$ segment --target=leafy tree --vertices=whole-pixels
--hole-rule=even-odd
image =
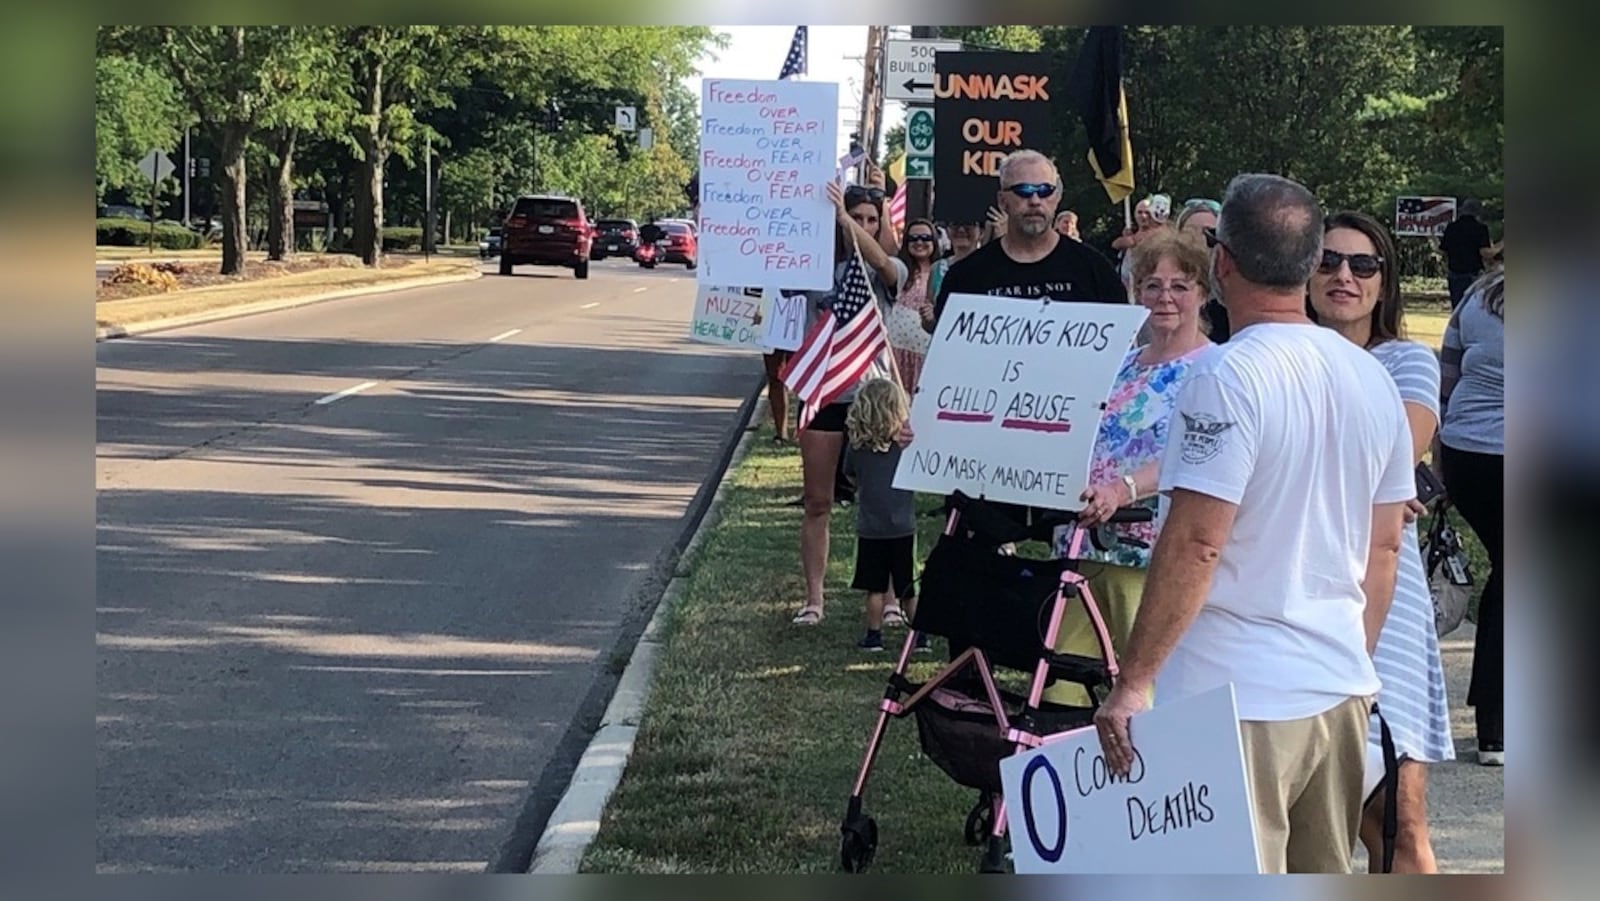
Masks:
[[[95,73],[96,187],[97,200],[101,200],[107,190],[126,189],[135,196],[147,201],[151,186],[137,168],[138,163],[150,149],[171,149],[179,140],[187,115],[176,87],[163,71],[136,58],[117,55],[97,56]]]
[[[337,134],[345,124],[350,83],[340,76],[338,32],[332,28],[295,26],[282,29],[280,45],[264,75],[267,96],[259,121],[259,138],[270,153],[272,177],[267,182],[268,211],[267,240],[269,260],[284,260],[294,249],[293,235],[294,161],[297,147],[304,136]]]

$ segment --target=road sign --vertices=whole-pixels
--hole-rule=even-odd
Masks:
[[[912,107],[906,119],[906,137],[908,156],[926,156],[932,154],[934,137],[934,110],[930,107]]]
[[[620,131],[631,132],[636,131],[636,107],[630,106],[617,106],[616,111],[616,126]]]
[[[638,128],[638,145],[640,149],[647,150],[653,148],[653,129],[646,127]]]
[[[158,149],[153,149],[138,164],[139,171],[149,180],[153,182],[162,180],[170,176],[175,170],[175,166],[167,155]]]
[[[884,99],[915,102],[931,102],[934,96],[935,54],[939,51],[957,51],[961,49],[961,42],[952,40],[890,40],[885,43],[885,67],[883,85]]]
[[[906,160],[905,176],[907,180],[931,180],[933,176],[933,157],[916,157],[908,156]]]

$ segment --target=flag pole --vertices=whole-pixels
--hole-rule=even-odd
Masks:
[[[905,391],[906,386],[898,368],[884,317],[880,314],[877,319],[884,342],[884,352],[889,358],[889,369],[895,384]],[[856,259],[868,281],[869,292],[871,287],[867,266],[861,253],[855,226],[850,228],[852,247]],[[875,305],[878,301],[874,292],[873,301]]]

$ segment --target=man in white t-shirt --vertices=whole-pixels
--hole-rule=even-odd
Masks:
[[[1159,485],[1169,501],[1121,676],[1095,719],[1109,763],[1124,773],[1133,753],[1128,724],[1153,689],[1162,704],[1232,683],[1236,696],[1263,872],[1348,872],[1361,809],[1365,743],[1370,707],[1380,685],[1369,657],[1392,599],[1406,505],[1415,493],[1409,432],[1398,390],[1372,354],[1309,322],[1305,312],[1306,283],[1321,253],[1322,215],[1315,198],[1300,184],[1275,176],[1250,173],[1231,182],[1211,244],[1213,276],[1235,328],[1233,337],[1195,362],[1177,404]]]

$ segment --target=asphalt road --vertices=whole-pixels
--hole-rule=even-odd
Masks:
[[[575,756],[645,614],[664,554],[683,532],[692,497],[716,468],[742,402],[759,381],[759,359],[685,341],[694,278],[677,266],[650,271],[608,260],[581,283],[564,270],[524,268],[515,276],[359,298],[98,345],[97,867],[99,871],[370,872],[479,871],[525,856],[566,779],[555,762]]]

